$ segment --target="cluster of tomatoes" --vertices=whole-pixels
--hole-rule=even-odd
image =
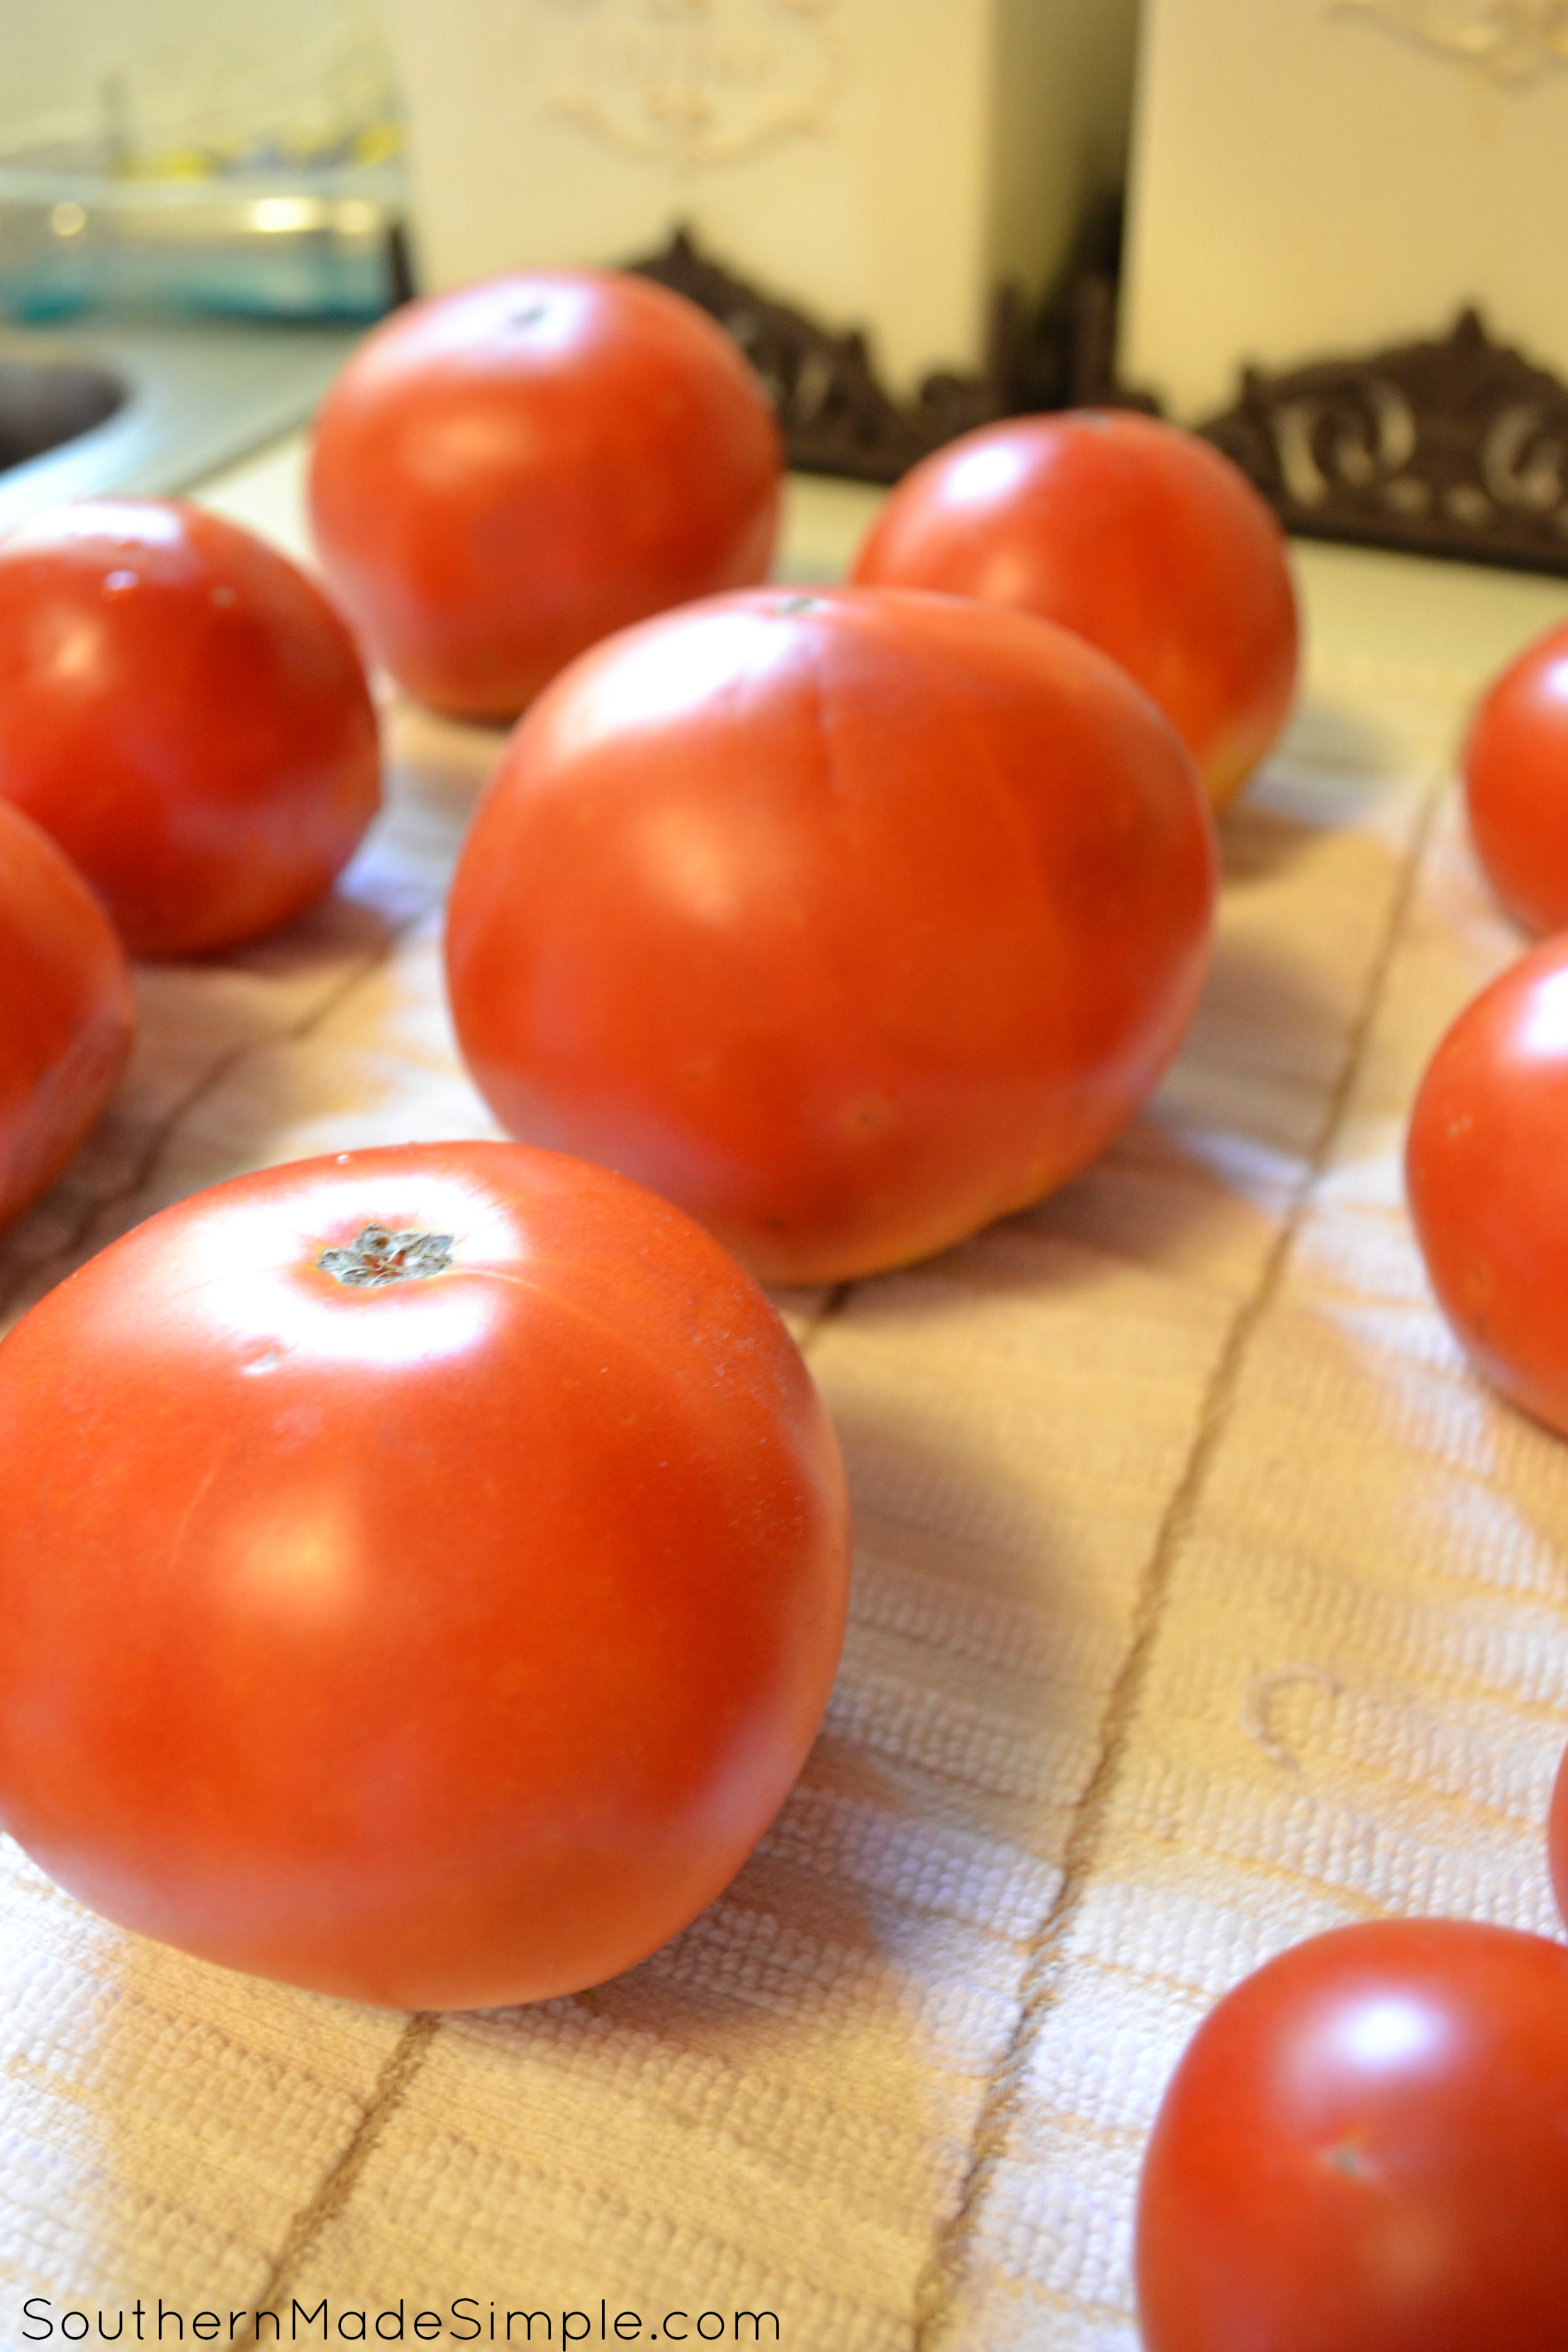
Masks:
[[[1433,1056],[1412,1108],[1406,1168],[1409,1205],[1432,1284],[1447,1317],[1476,1366],[1520,1407],[1568,1435],[1568,626],[1559,626],[1525,650],[1481,698],[1462,758],[1467,807],[1476,855],[1505,908],[1528,931],[1547,935],[1466,1008]]]
[[[0,1817],[58,1878],[111,1916],[209,1958],[353,1996],[421,2007],[531,1999],[591,1983],[653,1950],[720,1891],[782,1803],[822,1717],[843,1636],[848,1538],[842,1467],[804,1365],[754,1280],[833,1282],[909,1262],[1050,1191],[1104,1149],[1175,1053],[1205,974],[1216,883],[1212,817],[1270,746],[1294,692],[1297,614],[1278,529],[1242,479],[1206,446],[1140,416],[1082,414],[988,427],[930,458],[889,499],[845,587],[768,589],[782,464],[775,424],[744,362],[699,312],[636,278],[542,272],[415,306],[367,340],[325,404],[311,462],[311,515],[329,594],[235,527],[170,501],[85,505],[38,520],[0,548],[0,1221],[37,1197],[99,1113],[132,1038],[126,957],[216,952],[288,921],[331,885],[378,805],[378,744],[357,639],[415,697],[465,718],[521,718],[473,820],[448,907],[448,987],[463,1055],[514,1145],[411,1146],[262,1171],[152,1218],[42,1300],[0,1349]],[[1501,2158],[1472,2076],[1525,2084],[1513,2128],[1561,2142],[1540,2197],[1568,2193],[1568,1952],[1457,1923],[1395,1923],[1301,1948],[1232,1995],[1193,2044],[1151,2146],[1142,2221],[1143,2318],[1152,2352],[1546,2343],[1434,2322],[1461,2240],[1499,2309],[1521,2294],[1504,2241],[1537,2226],[1524,2193],[1487,2240],[1460,2225]],[[1568,951],[1544,949],[1466,1018],[1434,1066],[1412,1128],[1412,1198],[1441,1297],[1480,1362],[1531,1410],[1568,1429],[1568,1244],[1543,1268],[1538,1210],[1563,1163],[1541,1146],[1568,1078]],[[1471,774],[1510,901],[1535,916],[1547,860],[1513,793],[1517,680],[1482,714]],[[1415,2173],[1380,2138],[1379,2089],[1398,2077],[1426,2098]],[[1279,2247],[1245,2294],[1237,2236]]]
[[[1149,2352],[1531,2352],[1568,2339],[1568,1952],[1546,1938],[1477,1923],[1403,1918],[1342,1928],[1290,1949],[1227,1995],[1194,2036],[1168,2089],[1143,2166],[1136,2245],[1140,2309]],[[1568,1431],[1568,630],[1559,626],[1524,652],[1490,688],[1473,718],[1462,761],[1470,835],[1480,866],[1510,915],[1545,938],[1466,1008],[1434,1053],[1415,1099],[1406,1144],[1407,1194],[1416,1234],[1439,1304],[1476,1367],[1516,1403],[1563,1434]],[[1568,1921],[1568,1757],[1553,1790],[1547,1843],[1558,1906]]]
[[[496,2003],[574,1990],[645,1957],[720,1892],[783,1801],[821,1721],[846,1621],[848,1517],[835,1438],[794,1344],[754,1279],[834,1281],[913,1259],[1043,1194],[1100,1150],[1151,1090],[1176,1047],[1204,978],[1216,884],[1211,810],[1268,745],[1293,690],[1296,613],[1278,530],[1240,478],[1205,446],[1144,419],[1084,416],[984,434],[937,458],[891,502],[848,588],[766,589],[782,488],[777,425],[749,367],[700,311],[635,278],[545,272],[415,306],[367,340],[325,404],[312,452],[311,515],[329,594],[230,524],[169,501],[88,504],[42,518],[0,546],[0,1171],[8,1216],[47,1183],[112,1087],[131,1034],[125,957],[212,953],[285,922],[330,886],[377,806],[378,742],[359,642],[415,697],[468,718],[523,712],[465,845],[447,913],[449,993],[464,1055],[515,1145],[408,1146],[260,1171],[152,1217],[43,1298],[0,1349],[0,1813],[54,1876],[113,1917],[213,1959],[398,2006]]]

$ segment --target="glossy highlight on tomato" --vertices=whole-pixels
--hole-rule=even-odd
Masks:
[[[844,1481],[831,1429],[798,1352],[769,1303],[736,1265],[679,1212],[605,1171],[503,1143],[379,1149],[270,1169],[190,1197],[132,1231],[46,1297],[0,1345],[0,1821],[64,1886],[118,1922],[223,1964],[353,1998],[418,2009],[530,2000],[590,1985],[648,1955],[721,1891],[784,1801],[817,1730],[843,1638],[848,1538]]]
[[[412,695],[444,710],[477,718],[513,717],[565,663],[604,636],[663,608],[765,578],[776,530],[783,467],[780,435],[759,380],[724,331],[686,299],[632,274],[556,268],[495,278],[408,306],[367,337],[329,394],[317,424],[309,486],[313,530],[325,572],[376,656]]]
[[[1405,1151],[1406,1191],[1415,1230],[1438,1304],[1477,1368],[1514,1403],[1568,1435],[1568,935],[1550,939],[1501,974],[1465,1009],[1438,1045],[1424,1075],[1412,1108]]]
[[[99,1117],[124,1066],[134,1034],[135,1012],[124,955],[102,908],[66,858],[37,826],[0,799],[0,1229],[11,1222],[50,1185]]]
[[[683,1205],[766,1280],[833,1281],[913,1260],[1041,1197],[1103,1149],[1153,1087],[1180,1041],[1205,971],[1215,882],[1212,825],[1187,754],[1149,700],[1093,647],[1037,619],[947,597],[846,588],[716,598],[612,639],[558,680],[512,736],[473,823],[449,899],[447,961],[453,1013],[468,1066],[507,1130],[615,1166]]]
[[[1169,2086],[1147,2148],[1138,2206],[1136,2270],[1144,2352],[1539,2352],[1563,2340],[1568,2279],[1568,1948],[1531,1934],[1455,1920],[1392,1919],[1330,1931],[1287,1951],[1232,1990],[1198,2029]]]
[[[0,793],[49,832],[94,887],[132,955],[189,956],[231,948],[287,923],[322,896],[353,851],[379,804],[379,756],[374,709],[350,633],[318,588],[279,553],[223,518],[174,499],[118,499],[79,502],[34,518],[0,541]]]
[[[856,561],[853,576],[859,583],[943,591],[1033,612],[1082,635],[1123,667],[1166,713],[1190,748],[1214,806],[1222,806],[1238,791],[1279,735],[1294,699],[1299,629],[1284,539],[1271,512],[1237,467],[1200,437],[1132,412],[1079,411],[1005,420],[960,437],[927,457],[901,480],[879,514]]]
[[[1479,702],[1468,730],[1461,761],[1468,813],[1476,854],[1488,878],[1508,911],[1529,930],[1547,933],[1568,926],[1568,624],[1563,624],[1530,645],[1499,677]]]

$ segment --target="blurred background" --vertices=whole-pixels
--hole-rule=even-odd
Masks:
[[[353,334],[409,292],[526,264],[636,261],[705,302],[750,349],[784,417],[797,465],[887,480],[950,434],[1005,411],[1121,397],[1201,422],[1234,397],[1243,367],[1284,368],[1447,331],[1467,304],[1542,365],[1568,370],[1568,287],[1549,233],[1568,184],[1568,0],[58,0],[50,12],[7,11],[0,85],[0,437],[13,474],[69,435],[90,441],[49,489],[90,487],[89,457],[141,488],[165,488],[307,411]],[[221,378],[204,426],[172,410],[159,457],[130,444],[173,380],[212,362]],[[0,520],[44,488],[0,478]],[[48,361],[47,398],[18,372]]]
[[[238,0],[62,0],[47,14],[8,13],[0,118],[0,296],[12,318],[51,319],[105,305],[204,309],[236,314],[375,318],[394,297],[388,241],[404,211],[403,140],[386,17],[377,0],[271,0],[265,8]]]

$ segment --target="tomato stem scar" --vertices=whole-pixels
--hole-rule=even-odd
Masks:
[[[410,1229],[394,1232],[375,1223],[366,1224],[350,1245],[327,1248],[315,1264],[346,1286],[381,1286],[403,1280],[426,1278],[448,1267],[454,1236]]]

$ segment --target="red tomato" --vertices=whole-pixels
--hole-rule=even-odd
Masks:
[[[1089,639],[1131,674],[1169,717],[1191,749],[1213,803],[1220,807],[1237,792],[1279,735],[1292,704],[1297,664],[1298,614],[1282,537],[1271,512],[1233,465],[1202,439],[1138,415],[1089,411],[1008,420],[960,437],[921,463],[890,495],[862,547],[852,576],[861,583],[940,590],[1036,612]]]
[[[1093,1157],[1150,1090],[1181,1038],[1205,968],[1215,882],[1211,826],[1189,760],[1148,700],[1091,647],[1037,621],[945,598],[845,589],[731,596],[644,625],[589,655],[553,688],[515,733],[472,826],[449,903],[448,962],[453,1011],[468,1066],[504,1126],[616,1166],[681,1202],[768,1280],[834,1280],[919,1257],[1040,1196]]]
[[[1510,914],[1529,929],[1548,931],[1568,927],[1568,625],[1564,623],[1529,646],[1489,689],[1473,717],[1463,755],[1463,772],[1472,840],[1486,877]]]
[[[0,1228],[8,1223],[49,1185],[100,1113],[124,1066],[134,1030],[134,1012],[124,957],[109,921],[69,863],[35,825],[0,800]]]
[[[411,693],[437,707],[476,717],[513,716],[560,667],[603,635],[664,608],[765,577],[775,534],[782,465],[779,431],[758,381],[730,339],[692,303],[635,276],[551,270],[490,279],[403,310],[369,337],[336,383],[319,417],[310,477],[312,522],[324,569],[376,655]]]
[[[1568,935],[1544,943],[1500,976],[1463,1012],[1434,1053],[1415,1100],[1406,1143],[1406,1184],[1415,1228],[1438,1303],[1478,1368],[1515,1403],[1568,1434]]]
[[[1547,2352],[1568,2338],[1568,1950],[1533,1935],[1457,1921],[1397,1919],[1333,1930],[1288,1951],[1230,1992],[1198,2030],[1168,2089],[1145,2157],[1137,2226],[1138,2300],[1145,2352]]]
[[[116,499],[58,509],[26,523],[0,543],[0,793],[53,835],[99,892],[132,954],[194,955],[231,946],[284,924],[321,896],[350,856],[379,804],[379,765],[374,713],[351,635],[319,590],[286,559],[231,523],[179,501]]]
[[[837,1665],[846,1604],[847,1517],[835,1440],[803,1363],[772,1307],[730,1258],[676,1210],[604,1171],[501,1143],[381,1149],[272,1169],[196,1195],[132,1231],[46,1297],[0,1346],[0,1819],[58,1882],[113,1918],[213,1960],[328,1991],[414,2009],[530,2000],[589,1985],[652,1952],[722,1889],[785,1796],[815,1734]]]

